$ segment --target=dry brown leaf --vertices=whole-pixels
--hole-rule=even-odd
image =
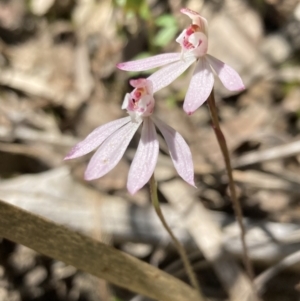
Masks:
[[[203,300],[197,297],[197,293],[187,285],[179,280],[171,276],[148,264],[90,238],[77,233],[57,224],[4,202],[0,200],[0,235],[6,238],[29,247],[41,253],[62,261],[122,287],[161,301],[168,301]],[[164,289],[168,286],[168,290]]]

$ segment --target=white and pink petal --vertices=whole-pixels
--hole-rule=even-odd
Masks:
[[[195,24],[199,26],[201,31],[205,33],[207,36],[208,23],[206,19],[196,12],[187,8],[183,8],[179,11],[182,13],[186,15],[192,20],[193,24]]]
[[[185,112],[190,115],[206,101],[210,94],[212,90],[214,82],[214,77],[210,66],[207,61],[204,56],[204,58],[200,58],[197,64],[195,69],[186,94],[183,107]]]
[[[197,57],[201,57],[207,53],[208,47],[208,41],[207,37],[204,33],[200,32],[196,32],[189,37],[189,42],[195,47],[191,52]]]
[[[169,64],[176,61],[180,60],[180,53],[165,53],[167,54],[162,54],[143,59],[136,60],[132,61],[124,62],[117,64],[117,68],[118,68],[125,71],[141,71],[148,70],[162,66]]]
[[[116,166],[121,159],[131,140],[140,125],[142,120],[138,122],[130,122],[118,130],[105,140],[104,142],[96,152],[91,159],[85,172],[85,180],[91,180],[99,178],[106,174]]]
[[[133,194],[143,187],[149,180],[154,171],[157,161],[159,149],[159,144],[157,138],[156,130],[151,118],[144,118],[143,126],[140,141],[134,158],[129,171],[127,184],[127,188],[130,193]]]
[[[211,66],[218,76],[223,84],[228,90],[233,91],[240,91],[245,89],[244,83],[239,75],[233,68],[221,61],[210,55],[206,55],[206,58]]]
[[[162,134],[168,146],[169,152],[175,168],[180,176],[190,185],[195,186],[194,179],[194,170],[191,151],[184,139],[179,133],[159,119],[154,119],[155,124]]]
[[[148,94],[152,95],[153,93],[153,86],[152,82],[145,78],[141,78],[137,79],[131,79],[129,82],[132,87],[137,88],[145,88]]]
[[[153,87],[153,93],[167,86],[171,83],[178,77],[196,61],[196,58],[193,56],[189,56],[184,58],[185,59],[174,63],[162,68],[155,72],[150,76],[147,79],[152,81]]]
[[[73,159],[84,155],[92,151],[102,144],[107,138],[120,128],[126,124],[130,122],[131,118],[130,117],[126,117],[108,123],[100,126],[98,127],[89,134],[85,139],[74,146],[64,159],[65,160]]]

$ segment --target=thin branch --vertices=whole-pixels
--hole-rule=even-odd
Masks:
[[[255,164],[272,160],[280,159],[297,155],[300,151],[300,141],[298,140],[296,141],[291,142],[281,145],[277,146],[267,149],[257,151],[253,151],[246,154],[237,158],[233,161],[233,166],[236,167],[243,167],[249,165]]]
[[[243,261],[247,272],[251,280],[253,281],[254,275],[252,264],[249,257],[246,243],[245,234],[246,234],[245,227],[243,223],[243,214],[241,206],[239,201],[237,197],[233,176],[229,153],[225,137],[224,136],[220,127],[217,110],[216,108],[214,96],[214,92],[213,89],[207,102],[209,107],[214,131],[223,156],[229,180],[229,186],[231,197],[236,218],[240,228],[241,234],[241,238],[243,249]]]
[[[157,187],[155,179],[154,174],[151,176],[150,183],[150,193],[153,206],[161,222],[166,230],[170,236],[183,262],[186,271],[191,283],[198,293],[198,300],[202,300],[203,301],[205,300],[202,293],[195,274],[189,260],[185,250],[183,246],[175,236],[171,229],[168,225],[161,210],[157,194]]]
[[[276,276],[285,269],[300,262],[300,251],[291,254],[283,259],[279,262],[273,266],[269,268],[259,275],[255,280],[255,285],[258,292],[262,293],[265,288],[266,283],[271,279]]]
[[[244,271],[236,262],[232,256],[224,249],[226,242],[222,232],[218,224],[212,217],[212,213],[207,210],[195,195],[194,190],[185,183],[179,179],[174,179],[160,185],[160,190],[166,198],[173,206],[177,213],[179,213],[179,221],[182,221],[184,225],[207,261],[211,263],[223,287],[227,293],[230,301],[258,301],[250,280]],[[230,235],[230,240],[229,244],[232,245],[232,239],[235,235]],[[233,246],[240,242],[236,240],[232,247],[236,250]],[[182,237],[187,237],[183,233]]]

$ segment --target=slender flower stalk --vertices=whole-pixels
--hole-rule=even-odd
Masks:
[[[127,71],[140,71],[147,70],[166,65],[147,78],[153,82],[153,91],[155,92],[167,86],[172,82],[194,63],[196,62],[195,69],[186,94],[183,106],[186,113],[190,115],[206,101],[212,90],[214,83],[214,78],[213,71],[217,74],[224,86],[231,91],[240,91],[245,89],[242,79],[236,71],[228,65],[207,53],[208,49],[208,27],[207,20],[195,12],[184,7],[181,12],[186,15],[192,20],[192,24],[182,31],[176,40],[181,47],[181,53],[169,53],[157,55],[152,57],[134,61],[124,62],[117,65],[119,69]]]
[[[182,260],[185,269],[192,285],[197,291],[198,293],[199,301],[205,301],[199,285],[197,279],[190,262],[187,254],[183,246],[176,237],[167,223],[160,207],[159,200],[157,194],[157,185],[155,179],[154,174],[153,174],[150,179],[150,194],[152,202],[152,204],[156,212],[156,213],[162,224],[170,236]]]
[[[102,177],[115,167],[122,157],[138,128],[143,124],[141,138],[134,158],[129,171],[127,185],[128,191],[133,194],[143,187],[149,180],[154,171],[157,161],[159,150],[159,145],[155,126],[159,129],[167,144],[171,158],[175,168],[180,176],[190,185],[195,186],[194,179],[194,170],[191,152],[189,147],[181,135],[162,121],[152,116],[155,104],[153,94],[152,81],[142,78],[135,80],[131,80],[130,83],[134,88],[132,92],[126,94],[123,102],[122,109],[126,109],[130,116],[113,121],[103,125],[97,128],[88,135],[85,139],[74,146],[65,158],[65,160],[72,159],[82,156],[98,148],[98,149],[92,157],[85,172],[85,180],[93,180]]]
[[[213,89],[207,101],[211,116],[214,131],[220,148],[223,156],[228,176],[230,193],[235,214],[241,233],[241,240],[243,248],[243,261],[248,275],[253,282],[254,276],[253,267],[250,259],[248,253],[245,236],[246,232],[245,227],[243,221],[243,215],[241,206],[237,196],[233,176],[231,164],[230,157],[227,145],[226,140],[220,127],[217,110],[215,103],[214,94]]]

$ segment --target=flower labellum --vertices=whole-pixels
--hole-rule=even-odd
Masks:
[[[206,101],[212,91],[214,80],[213,71],[217,74],[224,86],[231,91],[240,91],[245,89],[242,79],[236,71],[228,65],[212,56],[207,54],[208,48],[208,27],[207,20],[195,12],[184,7],[181,12],[186,15],[192,20],[192,24],[182,31],[176,40],[181,47],[181,53],[168,53],[158,55],[144,59],[134,61],[124,62],[117,65],[119,69],[127,71],[142,71],[152,69],[158,67],[165,66],[152,74],[147,78],[153,82],[153,93],[167,86],[178,77],[196,61],[196,66],[185,98],[183,107],[186,113],[190,115]]]
[[[65,158],[65,160],[72,159],[82,156],[98,148],[98,149],[92,157],[85,172],[85,180],[93,180],[102,177],[115,167],[121,159],[129,144],[132,138],[141,124],[143,124],[140,141],[129,171],[127,185],[128,191],[133,194],[143,187],[149,180],[154,171],[157,161],[159,151],[159,147],[155,125],[156,125],[162,134],[166,141],[172,161],[179,175],[190,185],[195,186],[194,181],[194,172],[191,151],[181,135],[162,121],[154,118],[151,116],[154,110],[155,102],[153,95],[153,86],[151,81],[147,79],[142,78],[135,80],[131,80],[130,83],[134,88],[132,92],[125,95],[122,108],[127,110],[129,116],[110,122],[99,127],[93,131],[82,141],[75,145]]]

